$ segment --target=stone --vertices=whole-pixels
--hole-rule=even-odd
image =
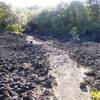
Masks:
[[[27,96],[22,99],[24,100],[37,100],[33,97],[31,96]]]

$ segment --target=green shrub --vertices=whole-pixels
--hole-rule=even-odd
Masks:
[[[17,23],[18,24],[11,24],[7,26],[7,30],[13,32],[19,33],[23,32],[23,28],[22,25]]]
[[[100,100],[100,91],[96,90],[92,90],[91,92],[90,90],[91,100]]]

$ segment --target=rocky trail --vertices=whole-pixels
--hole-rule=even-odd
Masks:
[[[80,88],[80,83],[83,82],[83,78],[85,77],[84,73],[82,73],[80,69],[77,68],[78,64],[72,60],[70,58],[66,52],[62,50],[57,49],[53,50],[55,49],[53,47],[52,49],[54,53],[51,54],[49,59],[50,63],[50,67],[51,66],[53,71],[51,72],[53,72],[52,76],[53,74],[56,78],[58,86],[56,87],[55,92],[58,98],[58,100],[67,100],[65,99],[70,100],[90,100],[90,97],[88,89],[86,92],[82,92]]]
[[[51,72],[51,76],[52,74],[55,78],[57,83],[57,85],[58,86],[54,87],[54,93],[58,100],[90,100],[90,97],[89,90],[85,88],[87,90],[84,92],[80,89],[80,85],[82,85],[79,83],[82,83],[84,78],[86,77],[84,73],[85,69],[84,70],[83,72],[80,67],[80,69],[79,70],[78,65],[78,64],[70,58],[67,51],[63,50],[60,49],[55,46],[54,45],[52,41],[42,42],[41,40],[40,44],[38,40],[37,43],[35,39],[28,39],[30,40],[35,44],[39,45],[41,44],[44,49],[45,49],[48,54],[48,60],[50,64]]]
[[[64,44],[57,41],[51,40],[44,41],[39,39],[35,37],[23,35],[16,35],[12,33],[4,32],[6,33],[0,33],[0,86],[0,100],[91,100],[89,90],[95,88],[99,90],[100,82],[100,73],[99,75],[100,70],[99,68],[100,54],[99,50],[100,44],[93,43],[93,45],[90,43],[77,44],[69,42],[70,43],[64,43]]]

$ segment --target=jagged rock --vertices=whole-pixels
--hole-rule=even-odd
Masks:
[[[45,55],[46,52],[45,51],[41,46],[34,45],[31,43],[27,43],[25,39],[25,36],[13,34],[14,33],[3,32],[5,33],[0,33],[0,100],[38,100],[38,98],[42,95],[38,93],[37,92],[37,96],[35,99],[34,96],[32,93],[33,89],[40,87],[40,91],[42,91],[43,88],[47,88],[42,84],[50,84],[53,82],[47,82],[48,80],[51,81],[53,80],[49,80],[49,74],[48,76],[49,70],[49,66],[46,59],[47,59]],[[42,94],[45,92],[41,92]],[[45,80],[43,79],[48,78]],[[51,88],[50,86],[49,88]]]
[[[30,96],[27,96],[22,99],[24,100],[37,100],[35,98]]]
[[[67,42],[69,43],[64,43],[62,44],[61,42],[60,47],[58,43],[58,46],[62,49],[68,51],[68,53],[71,59],[73,59],[75,61],[81,66],[85,68],[87,68],[91,70],[90,72],[84,74],[88,77],[83,81],[85,81],[88,86],[89,84],[89,88],[90,86],[92,90],[93,89],[100,90],[100,86],[99,88],[100,84],[100,43],[91,42],[75,43]]]

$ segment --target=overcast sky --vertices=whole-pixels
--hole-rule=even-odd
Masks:
[[[10,4],[16,7],[22,7],[22,8],[26,7],[30,7],[36,5],[44,7],[49,7],[54,6],[61,2],[66,1],[64,2],[76,1],[74,0],[0,0],[1,3],[2,1],[8,3],[6,4]],[[87,1],[85,0],[77,0],[80,1]]]

